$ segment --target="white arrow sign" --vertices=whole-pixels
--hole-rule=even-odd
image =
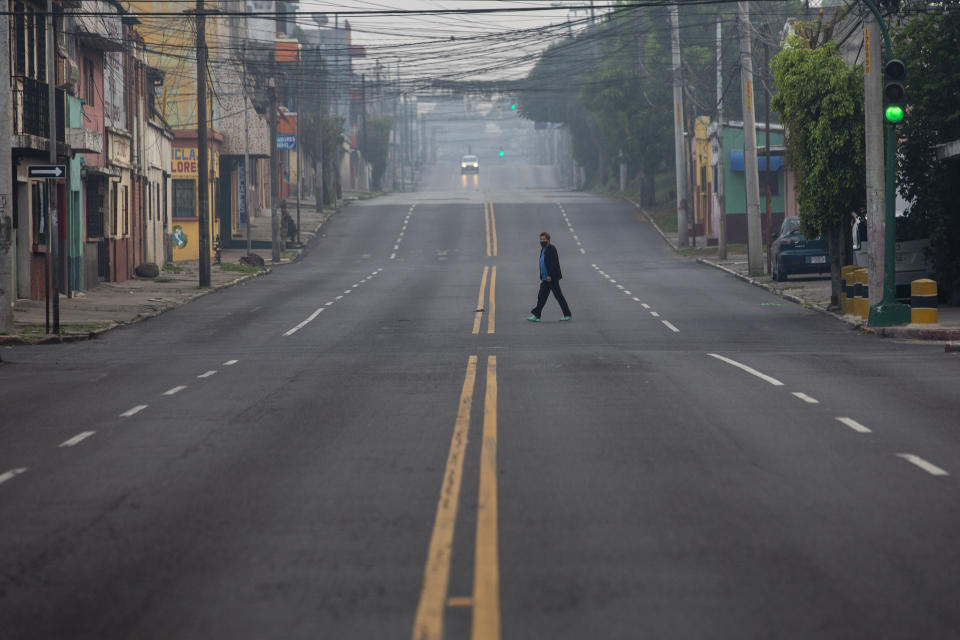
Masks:
[[[65,165],[34,165],[28,167],[28,177],[58,178],[65,175]]]

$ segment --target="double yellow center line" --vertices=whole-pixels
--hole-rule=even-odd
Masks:
[[[497,266],[484,266],[483,270],[472,332],[475,335],[479,334],[483,317],[485,312],[488,320],[487,325],[487,333],[491,334],[495,333],[495,302]],[[489,299],[487,305],[484,307],[484,299],[487,287],[488,277],[489,274]]]
[[[414,640],[442,640],[446,607],[473,606],[471,640],[499,640],[501,635],[499,579],[497,465],[497,412],[498,392],[496,356],[488,356],[487,361],[479,482],[472,597],[448,597],[450,566],[464,461],[478,367],[478,356],[470,355],[468,361],[455,426],[445,469],[435,521],[429,545],[423,584],[412,636]]]
[[[492,201],[484,200],[484,211],[486,238],[486,253],[487,257],[498,257],[498,244],[496,228],[495,210]]]

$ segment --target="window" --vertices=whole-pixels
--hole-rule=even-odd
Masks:
[[[113,236],[117,235],[118,225],[117,227],[118,213],[117,185],[112,184],[110,188],[111,194],[111,202],[110,225],[109,233]]]
[[[27,73],[28,77],[34,78],[36,73],[35,60],[36,45],[35,32],[35,13],[31,11],[26,13],[26,27],[27,43],[26,41]]]
[[[37,63],[36,78],[41,82],[46,82],[46,20],[45,16],[39,14],[35,14],[35,21],[37,30],[36,47]]]
[[[15,73],[18,75],[25,75],[26,71],[26,51],[25,47],[26,33],[26,18],[24,12],[24,4],[17,1],[14,5],[14,25],[15,61]]]
[[[93,60],[85,57],[83,60],[83,84],[84,88],[83,95],[86,104],[90,106],[94,106],[95,100],[95,83],[94,64]]]
[[[196,207],[196,182],[193,180],[173,180],[174,218],[191,218],[197,216]]]
[[[129,189],[126,185],[122,186],[122,190],[123,234],[121,234],[125,237],[129,235]]]
[[[779,170],[769,172],[759,171],[760,196],[764,198],[766,191],[766,184],[765,180],[769,179],[769,183],[771,195],[779,195],[780,174]]]

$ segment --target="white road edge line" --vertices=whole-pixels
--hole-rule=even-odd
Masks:
[[[218,372],[215,370],[209,370],[197,376],[198,379],[207,378],[211,376],[216,374]]]
[[[901,458],[904,459],[934,476],[947,476],[950,474],[947,471],[931,463],[916,455],[908,453],[897,453],[896,455]]]
[[[27,468],[23,467],[24,468],[15,468],[0,474],[0,484],[4,483],[27,471]]]
[[[819,404],[818,400],[802,392],[791,392],[793,396],[794,396],[803,401],[810,404]]]
[[[76,445],[88,438],[96,433],[95,431],[86,431],[78,434],[60,444],[59,447],[71,447]]]
[[[713,353],[708,353],[707,355],[741,369],[742,370],[763,380],[774,386],[783,386],[782,382],[757,370],[729,358]]]
[[[223,363],[223,366],[231,366],[236,364],[240,361],[239,360],[233,359],[227,361]]]
[[[661,321],[667,328],[676,333],[680,332],[678,328],[676,328],[673,324],[666,320],[661,320]]]
[[[871,433],[871,430],[867,427],[848,417],[836,417],[836,420],[847,426],[852,429],[860,433]]]
[[[162,393],[162,395],[167,396],[172,396],[188,387],[185,385],[180,385],[172,388]]]
[[[138,405],[119,415],[122,417],[131,417],[136,414],[149,407],[146,405]]]

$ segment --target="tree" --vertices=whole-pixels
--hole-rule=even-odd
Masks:
[[[840,306],[840,272],[849,246],[852,216],[865,214],[864,113],[863,76],[861,67],[848,68],[840,56],[836,43],[830,41],[818,48],[810,49],[809,40],[794,35],[775,57],[771,65],[778,90],[770,106],[779,113],[786,128],[787,161],[797,176],[797,193],[801,227],[806,237],[825,236],[828,240],[832,280],[831,309]]]
[[[931,244],[931,257],[941,293],[954,297],[960,294],[960,215],[960,160],[937,161],[933,145],[960,139],[960,46],[960,13],[945,13],[937,15],[918,15],[895,33],[896,54],[906,62],[908,76],[907,115],[900,128],[899,165],[900,192],[910,204],[906,219],[907,232],[916,237],[929,237]]]
[[[372,182],[377,188],[382,188],[381,181],[386,169],[389,150],[390,134],[393,124],[392,119],[384,117],[369,117],[363,130],[364,134],[360,136],[360,150],[366,160],[370,162],[373,168]]]

